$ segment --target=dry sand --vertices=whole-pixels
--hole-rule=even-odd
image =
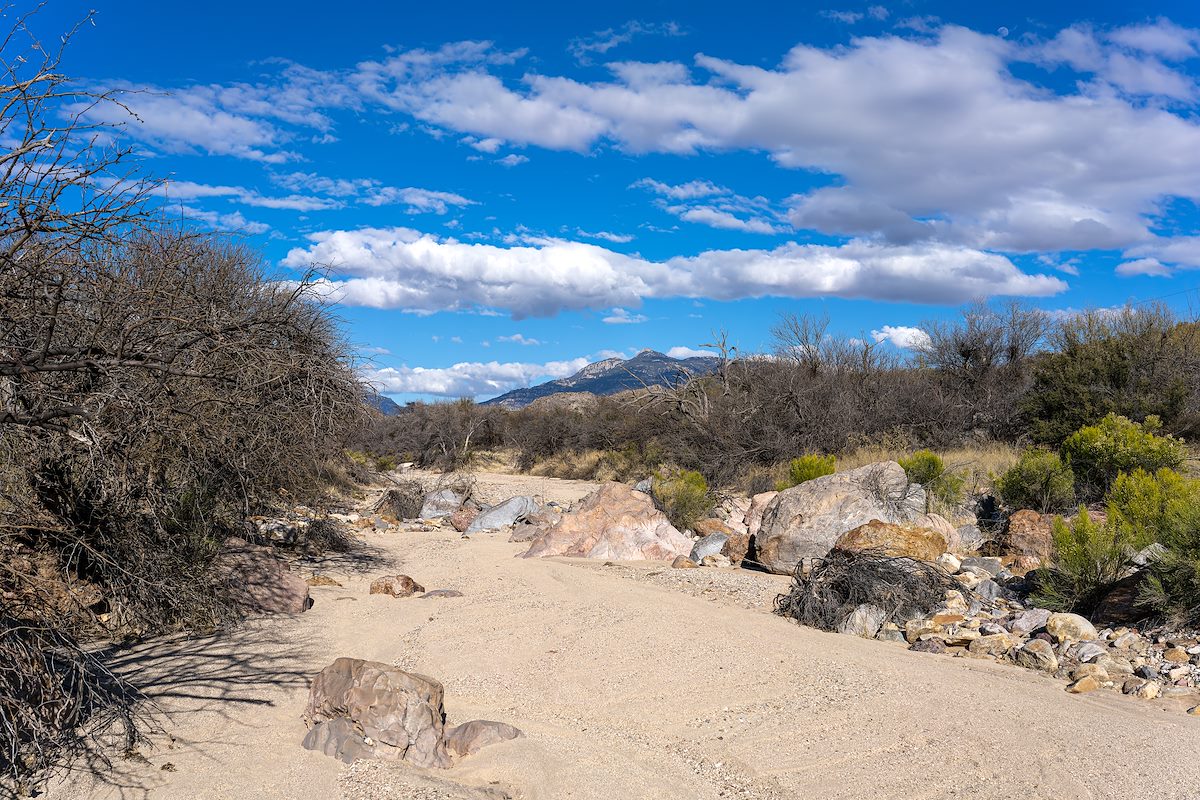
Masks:
[[[781,577],[731,570],[672,571],[658,565],[515,559],[523,547],[498,534],[464,539],[454,532],[369,532],[364,542],[376,560],[340,559],[320,568],[344,587],[315,587],[313,609],[296,617],[262,620],[217,639],[156,641],[127,657],[123,666],[151,686],[165,731],[133,758],[117,760],[108,779],[126,786],[94,785],[83,776],[54,788],[49,797],[254,798],[526,798],[535,799],[732,798],[1194,798],[1200,795],[1200,719],[1185,715],[1183,701],[1141,702],[1106,691],[1080,696],[1066,694],[1063,683],[1020,668],[969,659],[911,653],[903,647],[805,629],[769,613],[769,599],[787,584]],[[400,765],[361,761],[352,768],[299,746],[306,730],[300,720],[310,677],[339,655],[378,660],[436,677],[444,683],[449,723],[478,718],[506,721],[524,730],[527,738],[490,747],[450,770],[428,773]],[[532,490],[550,499],[571,500],[591,488],[585,483],[511,476],[483,477],[485,496]],[[398,570],[430,588],[458,588],[462,598],[422,599],[368,595],[370,577]]]

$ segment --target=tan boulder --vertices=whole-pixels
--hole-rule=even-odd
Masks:
[[[852,552],[872,550],[894,557],[905,557],[928,562],[936,561],[947,548],[948,543],[944,534],[930,528],[907,524],[894,524],[874,519],[841,535],[834,544],[834,549]]]
[[[1101,682],[1094,676],[1089,675],[1076,680],[1067,687],[1066,691],[1077,694],[1090,692],[1100,688]]]
[[[670,561],[681,555],[688,556],[692,548],[692,541],[674,528],[663,514],[656,509],[650,496],[619,483],[609,482],[579,501],[554,525],[534,539],[524,558],[563,556],[615,560],[643,560]]]
[[[1027,668],[1052,672],[1058,668],[1058,660],[1051,645],[1043,639],[1031,639],[1020,648],[1012,652],[1017,663]]]
[[[1058,642],[1066,641],[1077,642],[1094,640],[1098,638],[1098,634],[1093,624],[1081,615],[1069,613],[1052,613],[1046,623],[1046,631]]]
[[[671,568],[682,569],[695,569],[699,567],[697,563],[693,561],[687,556],[680,555],[675,557],[671,563]]]
[[[1020,555],[1037,557],[1042,563],[1048,563],[1053,554],[1052,531],[1053,517],[1030,510],[1020,510],[1011,515],[998,542],[1000,555]]]

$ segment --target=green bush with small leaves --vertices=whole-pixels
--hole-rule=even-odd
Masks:
[[[1108,589],[1121,578],[1133,546],[1127,532],[1110,520],[1102,523],[1091,520],[1085,506],[1080,506],[1076,517],[1069,523],[1060,517],[1055,519],[1052,533],[1054,550],[1053,567],[1038,570],[1034,579],[1035,587],[1030,600],[1037,606],[1053,610],[1087,614],[1093,609]]]
[[[1033,509],[1046,513],[1065,510],[1075,502],[1075,477],[1071,468],[1063,462],[1058,454],[1041,448],[1034,448],[1024,452],[1015,465],[1003,473],[996,481],[996,489],[1005,505],[1012,509]]]
[[[375,464],[376,470],[380,472],[388,472],[396,469],[398,462],[394,456],[384,454],[375,458]]]
[[[917,451],[908,457],[901,458],[897,461],[904,470],[909,481],[923,486],[930,495],[949,505],[954,505],[961,501],[965,482],[962,476],[946,468],[944,460],[930,449]]]
[[[1062,455],[1075,474],[1077,495],[1086,502],[1096,501],[1104,497],[1120,473],[1131,473],[1138,468],[1152,474],[1162,468],[1178,469],[1186,457],[1184,442],[1171,436],[1155,434],[1162,426],[1156,416],[1148,416],[1142,424],[1111,412],[1095,425],[1083,427],[1067,438],[1062,445]]]
[[[1200,499],[1200,484],[1165,467],[1152,474],[1141,469],[1118,475],[1107,497],[1107,512],[1110,522],[1120,528],[1123,535],[1135,549],[1141,549],[1157,541],[1173,541],[1179,532],[1190,524],[1193,508]]]
[[[657,505],[676,529],[683,531],[691,529],[697,521],[708,516],[715,504],[715,500],[709,492],[707,482],[699,472],[683,470],[670,474],[656,473],[652,480],[652,495]]]
[[[832,455],[824,456],[820,455],[808,454],[791,460],[789,464],[787,477],[776,484],[776,490],[781,491],[822,476],[833,474],[836,470],[836,458]]]

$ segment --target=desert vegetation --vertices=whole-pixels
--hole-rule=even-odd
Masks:
[[[0,782],[25,790],[77,755],[104,756],[86,746],[89,734],[123,724],[127,743],[136,740],[135,689],[105,668],[104,648],[152,632],[211,629],[237,618],[240,610],[227,598],[228,578],[213,566],[222,541],[230,534],[246,535],[243,519],[273,505],[318,494],[340,474],[344,434],[363,418],[362,390],[333,317],[305,279],[282,282],[264,270],[256,253],[232,238],[195,232],[153,214],[154,182],[140,179],[125,150],[108,146],[102,127],[86,122],[89,107],[121,104],[120,95],[86,90],[59,72],[60,52],[46,49],[19,18],[3,43],[0,131],[9,144],[0,160],[0,581]]]

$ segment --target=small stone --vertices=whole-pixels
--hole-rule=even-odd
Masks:
[[[1189,666],[1184,665],[1170,669],[1167,673],[1168,678],[1173,682],[1177,682],[1191,674],[1191,670]]]
[[[1138,634],[1134,632],[1125,632],[1116,636],[1112,643],[1115,648],[1134,650],[1144,649],[1145,643],[1144,639]]]
[[[1097,631],[1090,621],[1078,614],[1064,613],[1051,614],[1046,624],[1047,632],[1051,634],[1057,642],[1068,641],[1077,642],[1087,640],[1093,640],[1097,638]]]
[[[997,634],[981,636],[968,644],[969,652],[975,655],[982,655],[1000,657],[1008,653],[1016,644],[1016,639],[1006,632],[1002,632]]]
[[[1075,681],[1087,677],[1093,677],[1100,681],[1107,681],[1109,677],[1108,673],[1101,667],[1095,664],[1089,663],[1085,663],[1076,668],[1072,671],[1071,676]]]
[[[1163,652],[1163,659],[1171,663],[1178,664],[1184,664],[1189,661],[1189,657],[1187,653],[1183,648],[1177,647],[1172,647]]]
[[[916,652],[942,654],[947,653],[947,648],[945,642],[940,639],[934,638],[930,638],[915,642],[909,649]]]
[[[1028,668],[1052,672],[1058,668],[1058,660],[1051,645],[1042,639],[1033,639],[1014,652],[1014,657],[1018,664]]]
[[[959,571],[961,567],[961,562],[957,557],[950,553],[944,553],[934,562],[948,573],[953,574]]]
[[[1134,674],[1144,679],[1153,679],[1157,677],[1158,671],[1153,666],[1146,664],[1136,667]]]
[[[370,584],[370,594],[388,594],[394,597],[406,597],[425,591],[424,587],[416,583],[411,577],[404,575],[381,576]]]
[[[1133,694],[1140,699],[1152,700],[1160,696],[1162,689],[1158,683],[1153,681],[1147,681],[1140,686]]]
[[[452,589],[439,589],[435,590],[429,591],[422,595],[421,599],[440,598],[451,598],[462,597],[464,596],[461,591]]]
[[[732,566],[731,560],[726,556],[720,553],[706,555],[702,560],[701,564],[706,567],[728,568]]]
[[[1194,716],[1200,716],[1200,706],[1195,706],[1188,709],[1187,714]]]
[[[698,568],[699,565],[686,556],[679,555],[672,561],[671,566],[678,569],[693,569]]]
[[[1003,591],[1000,585],[990,578],[986,578],[979,583],[975,588],[975,592],[981,597],[990,602],[994,602],[1001,597]]]
[[[1025,636],[1040,628],[1045,627],[1051,615],[1049,610],[1036,608],[1024,611],[1015,616],[1008,624],[1009,630],[1016,635]]]
[[[1002,564],[1001,559],[993,557],[969,557],[962,559],[961,563],[963,569],[973,568],[980,570],[993,577],[999,574],[1004,568]]]
[[[857,607],[838,628],[839,633],[867,638],[875,638],[880,629],[887,614],[882,608],[869,604],[862,604]]]
[[[1090,692],[1100,688],[1100,682],[1095,676],[1086,676],[1075,681],[1067,687],[1066,691],[1077,694]]]
[[[1091,641],[1082,642],[1071,647],[1068,652],[1082,663],[1090,662],[1095,660],[1106,653],[1106,648],[1101,645]]]
[[[327,576],[323,575],[314,575],[305,580],[309,586],[326,586],[341,587],[342,584]]]
[[[1111,675],[1121,674],[1128,675],[1133,673],[1133,667],[1127,659],[1115,655],[1105,654],[1096,659],[1094,663]]]
[[[933,625],[945,625],[961,623],[966,619],[963,615],[956,613],[938,613],[933,616],[932,621]]]
[[[943,604],[943,607],[949,611],[958,612],[964,612],[969,608],[962,593],[956,590],[947,590]]]

